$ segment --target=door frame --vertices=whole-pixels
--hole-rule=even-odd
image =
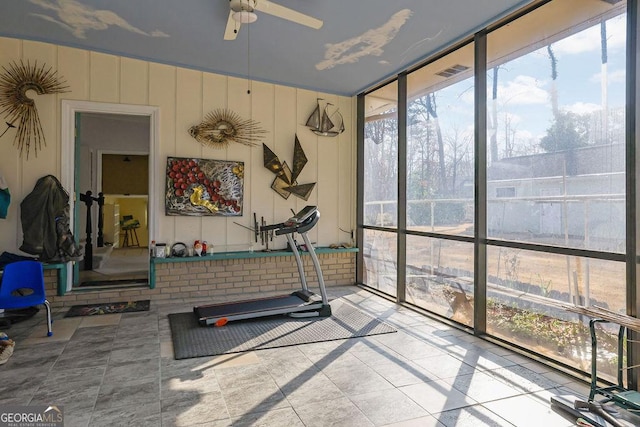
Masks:
[[[147,116],[149,120],[149,189],[148,193],[149,219],[149,240],[155,240],[158,233],[158,222],[156,213],[160,211],[156,194],[158,168],[156,157],[160,147],[159,134],[159,126],[160,108],[152,106],[108,103],[73,100],[62,100],[61,109],[61,182],[64,188],[71,189],[74,195],[69,199],[70,209],[70,228],[73,229],[75,222],[75,187],[76,113],[98,113]],[[67,278],[66,291],[70,291],[73,286],[73,262],[68,262],[67,267]]]

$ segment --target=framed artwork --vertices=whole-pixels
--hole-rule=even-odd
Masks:
[[[166,171],[165,215],[205,216],[242,216],[243,202],[244,163],[237,161],[229,161],[205,159],[168,157]]]

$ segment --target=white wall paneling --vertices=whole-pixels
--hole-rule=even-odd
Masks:
[[[69,86],[69,93],[35,97],[46,137],[46,144],[38,156],[20,157],[11,143],[15,132],[9,131],[0,142],[0,172],[9,182],[12,198],[8,219],[0,220],[0,249],[16,253],[21,243],[21,225],[19,219],[19,205],[40,177],[50,173],[59,177],[65,186],[72,182],[73,170],[64,169],[72,166],[72,147],[64,147],[62,141],[71,137],[62,120],[80,106],[64,107],[64,103],[90,101],[128,108],[137,105],[154,109],[157,143],[149,166],[155,176],[150,202],[156,221],[151,233],[155,240],[171,244],[177,241],[189,243],[196,239],[206,239],[218,249],[244,250],[249,247],[253,234],[233,222],[253,226],[253,211],[268,223],[282,221],[307,204],[318,204],[323,216],[312,240],[323,246],[346,240],[347,236],[335,230],[355,228],[355,160],[354,99],[266,83],[251,82],[251,94],[247,94],[247,80],[49,44],[0,37],[0,65],[5,65],[10,61],[30,60],[52,66]],[[243,161],[245,165],[244,211],[242,217],[169,217],[164,215],[165,169],[168,156],[177,157],[196,157]],[[217,108],[227,108],[246,119],[253,119],[265,130],[264,141],[281,159],[291,165],[293,158],[294,137],[297,132],[309,161],[299,179],[299,183],[318,182],[307,203],[293,195],[287,201],[270,189],[274,176],[263,167],[263,152],[261,142],[255,148],[233,143],[221,150],[204,147],[188,134],[189,127],[202,121],[204,116]],[[318,137],[303,125],[314,106],[316,97],[328,99],[339,107],[345,119],[347,131],[335,139]],[[273,246],[285,247],[285,240],[279,238]]]

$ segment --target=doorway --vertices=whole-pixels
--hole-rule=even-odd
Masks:
[[[100,191],[104,193],[102,246],[98,246],[98,213],[97,200],[90,209],[92,258],[90,263],[79,262],[68,266],[69,277],[67,291],[77,288],[88,289],[92,287],[141,285],[148,282],[149,264],[148,244],[156,234],[153,190],[156,180],[153,166],[158,144],[158,109],[154,107],[96,103],[77,101],[63,101],[63,185],[75,192],[75,203],[71,206],[73,235],[84,247],[87,243],[87,208],[79,196],[89,191],[97,198]]]

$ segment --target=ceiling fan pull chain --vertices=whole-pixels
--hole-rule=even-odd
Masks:
[[[247,28],[247,58],[248,56],[247,63],[247,94],[251,95],[251,87],[250,68],[250,59],[251,55],[250,48],[250,28]]]

